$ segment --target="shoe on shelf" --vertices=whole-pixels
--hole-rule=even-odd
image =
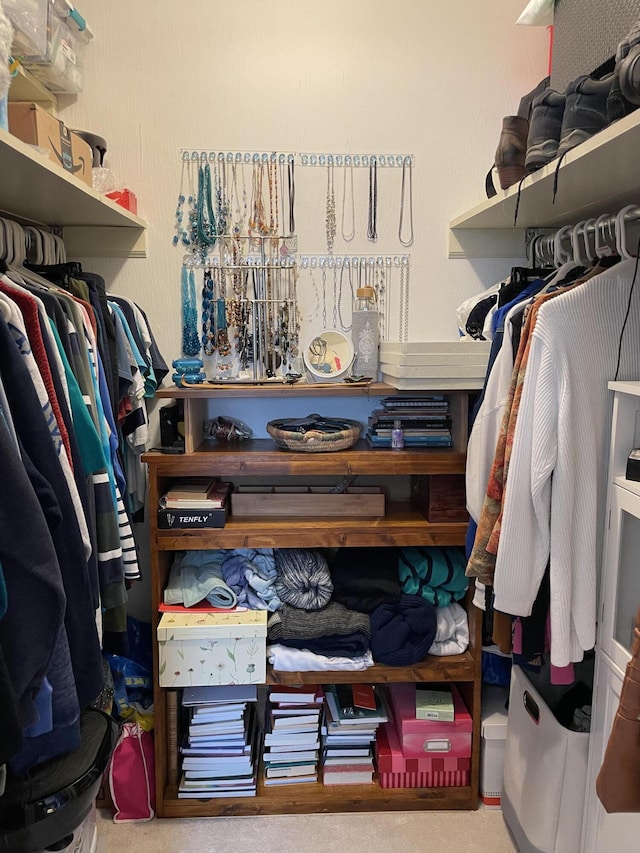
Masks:
[[[619,80],[620,90],[625,100],[635,105],[640,105],[640,21],[637,21],[624,39],[618,44],[615,57],[615,72]]]
[[[518,110],[517,115],[529,121],[531,120],[532,107],[534,100],[540,96],[550,86],[550,78],[548,75],[538,83],[536,87],[524,96],[521,99]]]
[[[529,124],[527,120],[519,116],[508,116],[503,118],[502,129],[498,146],[495,157],[495,163],[501,188],[504,190],[516,183],[526,174],[525,161],[527,146],[527,140]]]
[[[495,157],[494,164],[487,174],[485,181],[485,188],[488,199],[494,197],[496,193],[492,174],[494,167],[497,170],[501,189],[505,190],[522,179],[526,175],[525,162],[527,147],[527,140],[531,110],[534,99],[548,87],[550,78],[546,77],[532,90],[523,97],[520,102],[517,115],[504,117],[498,146]]]
[[[590,138],[609,124],[607,105],[615,75],[612,73],[599,80],[594,79],[588,76],[581,76],[567,86],[566,93],[566,100],[558,149],[558,156],[562,156],[571,149]]]
[[[548,87],[544,92],[536,97],[533,102],[529,124],[525,165],[527,173],[535,171],[543,167],[557,156],[560,139],[565,107],[565,94],[557,92]]]

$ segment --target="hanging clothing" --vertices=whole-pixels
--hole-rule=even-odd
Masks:
[[[596,604],[606,491],[605,480],[611,407],[607,382],[616,376],[620,380],[636,378],[640,361],[640,286],[633,286],[636,261],[632,258],[541,305],[533,333],[517,422],[514,430],[508,485],[494,581],[497,608],[514,615],[529,615],[548,560],[550,566],[551,662],[559,667],[582,659],[583,653],[595,644]],[[628,314],[618,362],[618,347],[628,309]]]

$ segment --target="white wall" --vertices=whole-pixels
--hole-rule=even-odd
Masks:
[[[412,248],[410,340],[450,340],[456,337],[454,309],[464,298],[499,279],[510,262],[447,260],[447,221],[484,198],[484,175],[494,157],[502,116],[516,111],[520,98],[546,74],[547,30],[514,26],[525,0],[395,0],[325,0],[321,2],[244,0],[240,3],[184,0],[178,4],[153,0],[83,0],[78,4],[97,34],[86,54],[86,90],[74,101],[62,104],[61,114],[68,125],[92,130],[108,138],[108,163],[119,178],[138,194],[140,214],[149,221],[147,260],[89,262],[106,275],[114,290],[135,297],[148,311],[167,360],[180,354],[180,254],[171,244],[180,173],[179,148],[414,153],[415,242]],[[401,170],[379,170],[379,237],[376,245],[366,242],[368,170],[356,170],[356,240],[347,246],[337,237],[335,252],[394,254],[404,252],[397,239]],[[325,254],[324,217],[326,170],[297,168],[297,227],[301,251]],[[336,182],[339,234],[343,176],[336,170]],[[301,301],[311,306],[311,294],[301,293]]]

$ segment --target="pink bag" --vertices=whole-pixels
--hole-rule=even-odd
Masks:
[[[154,748],[152,733],[141,729],[140,724],[127,722],[122,725],[121,734],[113,754],[109,769],[109,785],[115,810],[114,822],[150,821],[154,816],[155,797]]]

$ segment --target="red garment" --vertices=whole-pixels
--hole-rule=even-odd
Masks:
[[[7,285],[0,280],[0,291],[8,296],[18,307],[23,317],[30,345],[45,387],[67,456],[73,472],[73,463],[69,435],[62,414],[57,396],[40,326],[38,309],[35,300],[30,294]]]

